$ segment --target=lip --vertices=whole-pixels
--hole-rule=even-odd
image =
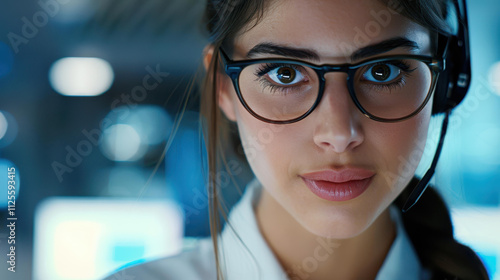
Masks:
[[[330,169],[316,172],[308,173],[300,175],[306,185],[314,194],[323,199],[331,201],[347,201],[355,198],[359,196],[369,187],[373,177],[376,174],[372,171],[360,168],[343,168],[345,169],[336,170]]]

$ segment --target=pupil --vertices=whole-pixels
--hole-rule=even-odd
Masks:
[[[281,82],[285,83],[289,83],[293,81],[295,78],[295,70],[291,68],[287,67],[283,67],[278,70],[278,78]]]
[[[382,81],[386,80],[390,75],[390,68],[386,65],[377,65],[372,68],[372,74],[377,80]]]

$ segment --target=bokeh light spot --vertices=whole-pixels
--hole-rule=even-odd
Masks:
[[[135,161],[143,155],[140,153],[141,143],[141,139],[138,133],[132,126],[123,124],[115,124],[106,129],[103,133],[103,141],[101,145],[101,149],[104,155],[111,160],[118,161]]]
[[[489,82],[496,94],[500,95],[500,62],[497,62],[490,68],[489,73]]]
[[[49,80],[54,90],[62,95],[71,96],[95,96],[105,93],[111,86],[114,79],[114,74],[111,65],[106,61],[100,58],[78,57],[70,57],[60,59],[53,64],[49,73]]]

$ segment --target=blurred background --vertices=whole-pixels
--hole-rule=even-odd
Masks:
[[[191,244],[193,238],[209,235],[207,199],[202,177],[203,148],[198,129],[198,95],[187,93],[199,69],[202,50],[207,41],[202,32],[200,22],[205,2],[200,0],[59,0],[21,1],[5,0],[0,11],[0,194],[0,279],[98,279],[127,264],[176,253]],[[449,131],[434,181],[450,206],[456,229],[456,237],[476,250],[486,264],[493,279],[500,280],[500,119],[497,113],[500,106],[500,12],[500,3],[496,0],[468,1],[473,74],[472,88],[465,100],[452,116]],[[437,119],[431,131],[420,170],[426,169],[432,155],[440,123]],[[230,206],[239,198],[238,190],[227,188],[223,192]],[[237,175],[239,183],[244,186],[252,177],[242,168]],[[9,272],[12,245],[15,239],[15,273]],[[228,180],[227,174],[222,173],[220,181]],[[5,226],[15,222],[15,229]],[[181,116],[179,108],[187,108]],[[165,146],[169,150],[163,158]]]

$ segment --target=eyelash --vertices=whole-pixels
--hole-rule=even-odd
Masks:
[[[299,67],[297,65],[281,63],[268,63],[263,65],[255,71],[254,75],[257,76],[256,81],[260,81],[264,88],[270,88],[270,92],[273,93],[280,91],[282,95],[287,95],[291,91],[300,87],[296,85],[287,87],[273,84],[266,79],[261,78],[271,71],[277,68],[282,67],[289,67],[294,69],[300,71]],[[377,83],[372,83],[369,85],[373,87],[377,90],[391,90],[391,89],[404,86],[406,82],[404,77],[410,77],[412,72],[418,68],[411,69],[409,64],[401,60],[396,60],[394,61],[387,61],[370,65],[365,71],[366,71],[372,67],[379,65],[390,64],[395,66],[399,68],[402,72],[402,77],[396,81],[387,84]]]
[[[277,68],[282,67],[289,67],[294,69],[297,71],[301,71],[297,65],[281,63],[268,63],[263,65],[256,70],[254,74],[258,78],[254,81],[259,81],[263,85],[263,89],[269,87],[271,93],[276,93],[276,91],[281,91],[281,94],[286,95],[291,91],[300,87],[300,86],[296,85],[292,86],[282,86],[273,84],[266,79],[261,78],[271,71]]]
[[[404,86],[406,82],[405,77],[410,77],[412,72],[416,70],[417,68],[410,69],[410,65],[401,60],[397,60],[393,61],[388,61],[381,63],[377,63],[369,66],[366,70],[370,69],[372,67],[379,65],[390,64],[399,68],[402,72],[402,77],[398,80],[387,84],[377,83],[373,83],[369,85],[373,87],[377,90],[388,90],[390,91],[391,89]]]

